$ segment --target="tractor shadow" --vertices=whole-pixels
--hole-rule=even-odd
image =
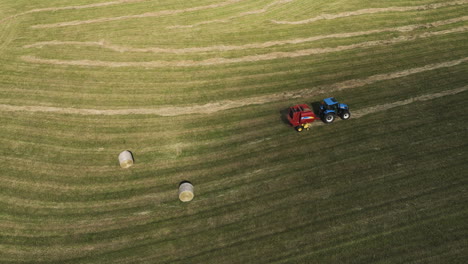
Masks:
[[[314,114],[318,116],[319,114],[319,113],[321,102],[317,101],[316,102],[312,102],[311,104],[312,108],[312,110],[314,113]]]
[[[311,103],[312,110],[317,117],[317,119],[321,121],[322,123],[323,121],[320,116],[319,114],[320,112],[320,107],[322,103],[321,101],[316,101]]]

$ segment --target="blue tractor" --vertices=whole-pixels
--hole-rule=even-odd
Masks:
[[[346,120],[350,118],[351,116],[348,105],[339,103],[335,98],[331,97],[329,98],[324,99],[320,106],[319,111],[319,116],[323,122],[328,123],[326,124],[332,123],[335,119],[336,116],[339,116],[341,119]]]

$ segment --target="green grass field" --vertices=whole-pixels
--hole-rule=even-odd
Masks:
[[[367,0],[49,0],[45,1],[1,0],[0,9],[0,263],[461,263],[468,263],[468,146],[467,121],[468,79],[468,0],[371,1]],[[330,95],[351,106],[352,119],[327,125],[316,121],[310,131],[298,133],[284,121],[285,110],[296,103],[317,103]],[[195,185],[195,199],[187,204],[177,200],[178,184],[186,179]],[[117,157],[122,150],[132,150],[136,165],[121,170]]]

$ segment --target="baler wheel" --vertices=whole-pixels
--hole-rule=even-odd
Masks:
[[[298,132],[302,132],[304,128],[302,127],[304,126],[297,126],[296,129]]]

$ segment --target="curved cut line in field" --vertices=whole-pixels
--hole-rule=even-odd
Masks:
[[[166,228],[157,229],[147,232],[137,231],[134,233],[128,233],[115,239],[109,240],[100,240],[87,245],[87,247],[91,247],[94,251],[98,250],[111,251],[119,250],[149,238],[158,239],[164,238],[169,236],[180,239],[192,235],[196,235],[197,233],[208,232],[216,227],[204,224],[207,221],[196,221],[188,222],[178,228],[182,232],[176,232],[175,228],[168,229],[167,227],[174,227],[174,224],[168,223],[166,219],[164,225]],[[224,226],[241,221],[245,214],[252,214],[258,212],[262,214],[270,214],[274,212],[276,207],[284,207],[286,202],[297,201],[312,201],[330,193],[330,189],[319,189],[311,193],[305,194],[301,193],[292,195],[284,199],[275,200],[269,202],[269,206],[260,210],[254,207],[250,207],[243,213],[235,211],[224,214],[217,214],[212,217],[216,219],[223,219]],[[53,257],[61,260],[65,257],[72,253],[76,255],[83,254],[81,247],[71,246],[65,247],[65,251],[63,245],[54,246],[47,248],[48,252],[53,251]],[[43,257],[43,252],[37,252],[32,250],[27,249],[27,255],[34,255],[34,257]],[[264,226],[263,230],[269,234],[275,234],[277,231]],[[176,220],[184,217],[191,217],[193,214],[187,215],[178,215]],[[282,230],[287,227],[281,225],[277,227]],[[121,225],[116,229],[125,228],[125,224]],[[94,232],[102,231],[98,225],[98,230],[94,229]],[[200,202],[200,200],[192,202],[195,203]],[[240,236],[237,238],[241,239],[244,237]],[[230,203],[225,206],[232,206]],[[142,223],[133,223],[137,225]],[[302,223],[305,225],[311,223]],[[228,217],[222,216],[227,214]],[[192,230],[196,230],[194,234]],[[48,262],[52,258],[49,257]]]
[[[288,3],[295,1],[296,0],[278,0],[276,1],[271,3],[260,9],[244,12],[237,15],[231,16],[227,18],[204,21],[189,25],[178,25],[166,27],[169,29],[176,28],[192,28],[198,26],[215,23],[227,23],[234,19],[235,19],[251,15],[259,14],[267,12],[269,9],[277,5]]]
[[[13,19],[18,17],[21,16],[33,13],[48,12],[52,11],[52,12],[56,11],[69,10],[74,10],[92,8],[101,7],[120,4],[129,3],[139,2],[148,1],[146,0],[118,0],[120,1],[115,1],[107,2],[92,4],[77,6],[54,7],[46,8],[34,9],[21,13],[1,19],[0,22],[1,23],[7,20]]]
[[[139,205],[144,205],[150,202],[154,204],[162,204],[171,201],[174,196],[174,192],[171,190],[136,196],[123,200],[118,199],[110,200],[101,200],[95,201],[91,204],[88,202],[54,202],[48,201],[27,199],[9,196],[0,196],[0,197],[4,203],[8,204],[21,206],[25,208],[48,209],[60,209],[65,210],[74,209],[78,210],[83,209],[92,209],[98,211],[110,211],[117,208],[122,209],[129,208],[133,208]]]
[[[89,227],[93,227],[100,226],[98,227],[104,226],[99,223],[89,222],[92,220],[86,220],[84,226],[83,225],[84,228]],[[320,197],[323,195],[328,196],[331,190],[327,189],[323,189],[321,190],[316,190],[319,192],[315,193]],[[245,194],[251,193],[251,188],[247,187],[250,185],[246,184],[242,187],[243,192],[247,193]],[[51,226],[45,225],[42,227],[46,227],[48,226],[47,230],[57,230],[56,225]],[[148,218],[145,218],[141,219],[140,217],[142,214],[134,214],[135,217],[140,218],[141,220],[145,220]],[[65,228],[68,226],[68,222],[64,227],[62,222],[58,224],[63,226],[58,228]],[[118,225],[119,223],[114,221],[114,219],[102,219],[105,220],[110,220],[116,224]],[[221,185],[218,181],[215,185],[215,186],[219,186]],[[69,227],[72,229],[76,229],[77,228],[74,224],[73,227]],[[202,201],[202,200],[198,200],[195,202],[199,202]],[[127,218],[123,219],[121,220],[127,220]],[[300,196],[304,194],[299,194]],[[206,198],[203,200],[207,200]],[[162,205],[160,206],[164,206],[166,205]],[[36,225],[33,227],[37,227]]]
[[[99,232],[103,232],[107,230],[114,230],[124,228],[125,224],[132,224],[127,219],[123,219],[120,223],[116,221],[110,222],[114,226],[105,226],[100,223],[91,222],[91,223],[86,222],[81,229],[74,225],[69,227],[74,234],[80,233]],[[304,194],[296,194],[286,199],[289,201],[294,200],[307,201],[314,198],[317,199],[329,195],[332,191],[328,189],[320,189],[308,196]],[[199,223],[188,223],[182,228],[186,231],[193,230],[198,230],[198,232],[206,232],[206,230],[212,229],[212,227],[206,226],[201,227]],[[274,202],[269,206],[259,211],[263,214],[271,214],[275,210],[271,208],[284,205],[285,200]],[[65,229],[67,225],[59,224],[60,229],[52,229],[52,225],[41,225],[42,228],[37,228],[37,226],[27,226],[27,229],[52,231]],[[225,219],[225,224],[233,223],[242,220],[242,215],[237,212],[227,214],[231,217]],[[142,218],[135,218],[134,223],[136,225],[144,225],[147,223],[151,223],[151,219],[148,217]],[[143,234],[134,234],[125,236],[124,239],[128,239],[137,240]],[[161,231],[157,230],[151,232],[150,236],[157,236]],[[258,209],[250,208],[247,213],[253,214]],[[222,218],[222,215],[217,215],[213,218]],[[182,218],[184,215],[177,215],[177,218]],[[176,233],[170,231],[171,235],[176,235]],[[21,225],[19,229],[16,225],[16,228],[22,231]],[[20,232],[17,232],[16,235],[17,237]],[[34,237],[42,237],[40,236],[33,236]],[[21,236],[25,236],[22,233]],[[191,235],[187,234],[186,236]],[[95,229],[99,228],[99,230]]]
[[[190,229],[186,229],[178,234],[174,231],[174,227],[171,225],[167,228],[157,229],[150,232],[146,236],[141,232],[132,235],[130,234],[114,239],[108,239],[89,242],[78,247],[75,245],[69,245],[61,246],[53,245],[47,248],[47,254],[44,253],[44,249],[39,250],[31,245],[22,246],[20,250],[15,247],[9,247],[4,251],[8,254],[22,254],[26,260],[31,259],[45,261],[55,261],[72,260],[70,257],[76,258],[85,257],[94,252],[98,252],[103,255],[108,254],[122,250],[129,250],[134,249],[134,245],[147,246],[147,243],[140,244],[149,238],[153,238],[170,237],[178,240],[182,240],[191,236],[196,236],[202,232],[208,232],[216,228],[209,225],[202,226],[199,221],[191,223],[187,223]],[[245,243],[249,241],[277,235],[281,233],[290,231],[288,225],[279,225],[272,229],[267,226],[258,229],[254,236],[245,237],[245,235],[237,234],[234,240],[228,243],[207,243],[208,248],[204,248],[203,254],[234,246],[238,243]],[[135,259],[134,256],[125,257],[122,263],[158,263],[161,257],[152,255]],[[398,226],[394,228],[390,226],[391,230],[383,233],[379,233],[358,239],[359,241],[363,241],[380,237],[396,231],[402,231],[418,224],[413,223],[410,225]],[[228,225],[236,222],[242,221],[242,216],[230,214],[234,217],[226,219],[222,219],[223,224]],[[355,243],[355,239],[351,237],[351,240],[338,245],[320,249],[320,251],[335,249],[344,245]],[[309,219],[304,219],[297,228],[309,226],[314,222]],[[165,256],[174,254],[172,248],[160,249],[163,253],[157,252]],[[422,221],[423,224],[429,221],[440,221],[448,216],[444,215]],[[254,214],[256,211],[248,209],[247,213]],[[311,202],[308,196],[305,201]],[[178,263],[183,259],[175,259]],[[217,244],[221,247],[212,247]],[[271,205],[278,207],[284,203],[278,205]],[[313,250],[312,254],[318,253]],[[154,243],[159,244],[160,240]],[[295,196],[296,200],[300,198]],[[84,247],[83,251],[79,250]],[[455,214],[460,216],[460,213]]]
[[[115,171],[115,165],[88,166],[84,167],[79,165],[65,164],[61,164],[46,162],[38,160],[22,158],[15,157],[11,157],[0,155],[0,157],[4,163],[13,166],[17,164],[22,164],[23,167],[27,168],[32,167],[34,171],[38,172],[40,174],[48,174],[58,176],[65,174],[70,175],[74,172],[79,171],[83,173],[94,173],[98,172],[103,174],[102,177],[103,178],[109,177],[109,175],[103,175]]]
[[[147,115],[172,116],[191,114],[207,114],[216,112],[250,105],[270,103],[271,102],[295,98],[315,96],[327,92],[331,92],[360,87],[381,81],[394,79],[437,69],[451,67],[464,63],[468,61],[468,56],[461,59],[419,67],[397,72],[380,74],[374,75],[364,79],[358,79],[345,81],[329,85],[320,86],[293,92],[283,93],[254,97],[236,101],[228,100],[202,105],[186,107],[164,107],[152,109],[143,108],[137,109],[104,110],[94,109],[83,109],[39,106],[19,106],[0,104],[0,111],[47,112],[65,114],[92,115],[134,115],[138,114]]]
[[[6,221],[0,225],[4,231],[4,234],[19,236],[20,231],[21,233],[21,237],[37,238],[51,236],[59,236],[65,231],[73,231],[74,234],[82,234],[93,233],[97,231],[102,232],[121,229],[123,226],[136,225],[144,225],[152,223],[155,219],[150,216],[150,211],[146,212],[144,211],[139,214],[134,214],[124,217],[117,217],[110,219],[105,219],[93,221],[89,220],[83,220],[77,221],[72,224],[65,224],[60,221],[55,222],[47,221],[47,223],[31,223],[19,224],[12,221]],[[41,231],[48,235],[40,235],[29,232],[32,230]]]
[[[184,9],[172,10],[166,10],[154,12],[149,12],[141,14],[135,15],[130,15],[114,17],[99,18],[95,19],[85,20],[78,20],[74,21],[64,22],[49,24],[44,24],[34,25],[30,28],[54,28],[59,27],[74,26],[86,24],[98,23],[114,21],[130,19],[138,18],[157,17],[169,15],[181,14],[182,13],[193,12],[210,9],[222,7],[232,4],[240,2],[245,0],[229,0],[217,4],[213,4],[204,6],[193,7]]]
[[[355,44],[340,46],[332,48],[316,48],[287,52],[276,52],[258,55],[253,55],[236,58],[225,58],[221,57],[208,59],[199,61],[188,60],[184,61],[159,61],[137,62],[118,62],[91,60],[70,60],[48,59],[39,58],[34,56],[22,56],[21,59],[27,62],[42,64],[94,67],[144,67],[148,68],[167,67],[181,67],[204,66],[235,63],[241,63],[262,61],[288,58],[292,58],[328,53],[337,52],[361,48],[366,48],[384,45],[388,45],[441,35],[464,32],[468,29],[468,25],[457,28],[434,32],[429,32],[411,36],[403,36],[387,40],[383,40],[363,42]]]
[[[256,43],[234,46],[223,45],[206,47],[184,48],[178,49],[153,47],[145,48],[136,48],[116,45],[102,41],[89,42],[71,41],[58,41],[58,40],[39,42],[23,46],[25,48],[41,48],[45,46],[58,46],[63,45],[86,46],[90,46],[99,47],[110,50],[123,53],[128,52],[155,53],[168,53],[179,54],[205,52],[218,51],[226,51],[252,49],[259,48],[257,49],[292,44],[298,44],[333,38],[346,38],[380,33],[389,32],[408,32],[423,28],[430,28],[447,25],[459,22],[463,22],[468,20],[468,16],[464,16],[462,17],[423,24],[418,24],[396,27],[346,33],[341,33],[326,35],[322,35],[305,38],[300,38],[281,41],[270,41],[262,43]]]
[[[344,241],[340,241],[338,244],[334,245],[307,251],[300,255],[296,255],[287,257],[282,257],[277,260],[270,262],[271,264],[288,263],[300,263],[300,260],[307,258],[312,259],[314,255],[323,254],[328,251],[339,251],[343,248],[349,247],[350,248],[355,245],[362,243],[362,244],[367,243],[380,239],[384,240],[386,237],[400,233],[400,234],[412,228],[433,222],[442,222],[450,217],[457,216],[461,217],[464,214],[461,212],[456,212],[448,215],[442,214],[424,219],[417,222],[409,223],[404,225],[400,225],[392,227],[387,230],[369,235],[358,237]]]
[[[96,232],[97,230],[102,231],[119,230],[124,225],[128,226],[134,224],[140,225],[149,224],[154,221],[149,210],[147,213],[144,211],[141,213],[123,217],[117,217],[109,219],[104,218],[97,221],[87,220],[81,220],[66,224],[60,221],[53,222],[49,221],[45,223],[18,223],[13,220],[1,220],[0,227],[3,231],[3,235],[17,236],[21,233],[21,237],[37,238],[51,236],[59,236],[65,231],[72,231],[76,234],[84,234]],[[45,236],[30,232],[31,230],[40,231],[48,234]]]
[[[435,93],[427,94],[410,98],[405,100],[397,101],[390,103],[379,105],[358,110],[352,112],[353,116],[353,119],[361,118],[367,115],[385,111],[393,108],[410,104],[416,102],[420,102],[427,101],[450,95],[454,95],[468,91],[468,85],[463,87],[453,89]],[[86,185],[80,186],[73,186],[61,184],[44,182],[36,183],[32,183],[15,179],[5,178],[4,182],[14,185],[19,185],[37,188],[38,189],[48,189],[57,192],[80,191],[86,190],[93,191],[113,190],[112,191],[121,190],[122,186],[125,186],[125,184],[108,183],[91,186]],[[131,188],[134,188],[154,184],[154,179],[145,179],[133,182]],[[325,125],[322,123],[315,123],[312,125]]]
[[[6,197],[2,197],[2,201],[5,201],[5,203],[19,206],[26,208],[46,209],[77,210],[81,210],[92,209],[97,211],[106,212],[132,208],[136,208],[144,204],[153,199],[152,204],[159,206],[165,206],[165,203],[170,203],[174,196],[174,192],[171,190],[167,190],[152,194],[153,195],[143,195],[133,196],[130,198],[120,199],[89,201],[79,201],[59,202],[36,200],[13,197],[10,196]],[[257,188],[254,180],[253,185],[249,184],[242,184],[240,188],[236,193],[242,192],[243,194],[247,195]],[[203,186],[209,190],[213,190],[220,187],[220,182],[215,182]],[[272,178],[266,179],[265,175],[265,182],[275,183],[278,184],[278,178]],[[207,200],[207,198],[201,200],[197,199],[196,203],[202,202],[203,200]],[[237,195],[230,193],[224,193],[226,194]],[[301,196],[306,194],[296,194]]]
[[[122,183],[124,182],[115,183],[117,182],[105,183],[96,183],[92,186],[88,185],[73,185],[61,183],[53,182],[33,182],[22,180],[18,180],[14,178],[7,177],[4,179],[4,183],[7,183],[11,186],[19,186],[28,187],[33,189],[37,189],[42,191],[46,190],[53,193],[76,191],[86,191],[88,194],[92,192],[100,192],[105,191],[109,192],[114,191],[130,190],[132,189],[151,186],[155,186],[162,183],[159,180],[155,180],[155,178],[147,178],[139,180],[133,181],[130,186],[128,182]],[[247,179],[250,174],[248,173],[239,176],[234,179],[225,180],[232,184],[236,181],[242,182]],[[203,186],[208,187],[213,187],[216,183],[208,183]],[[172,178],[176,177],[177,178],[183,176],[180,174],[174,174],[170,176]],[[271,171],[274,169],[270,168],[267,170]],[[115,172],[115,165],[112,170]],[[210,168],[210,171],[213,171],[213,168]],[[222,181],[218,180],[217,182]]]
[[[398,101],[367,108],[353,112],[353,118],[360,118],[366,115],[384,111],[397,107],[406,105],[415,102],[432,100],[441,97],[458,94],[463,92],[468,91],[468,86],[458,88],[454,89],[436,93],[428,94],[407,99],[406,100]]]
[[[321,20],[330,20],[334,19],[367,14],[372,14],[390,12],[420,11],[440,8],[457,5],[463,5],[468,3],[468,0],[464,0],[460,1],[456,1],[444,3],[439,3],[416,6],[400,7],[376,8],[372,8],[340,13],[336,14],[323,14],[309,19],[297,21],[285,21],[271,20],[272,23],[278,24],[297,25],[310,23]]]

